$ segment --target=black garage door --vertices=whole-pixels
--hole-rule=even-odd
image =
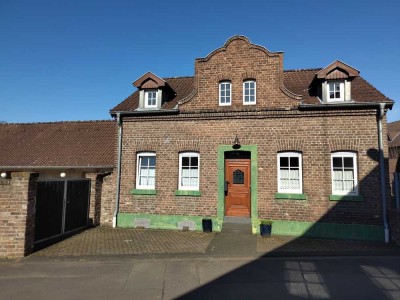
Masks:
[[[37,186],[36,205],[35,228],[35,242],[41,242],[52,238],[59,237],[63,235],[88,226],[88,214],[89,202],[90,180],[64,180],[62,181],[39,181]]]

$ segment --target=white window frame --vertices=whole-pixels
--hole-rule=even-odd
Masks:
[[[281,193],[286,193],[301,194],[303,193],[302,170],[302,153],[298,152],[279,152],[277,156],[277,164],[278,184],[278,192]],[[288,157],[289,159],[289,169],[290,167],[290,157],[297,157],[299,160],[299,189],[282,189],[281,184],[281,179],[280,181],[281,176],[280,159],[282,157]]]
[[[178,190],[194,190],[198,191],[199,190],[200,180],[200,153],[196,152],[183,152],[179,153],[179,175]],[[197,186],[183,186],[182,183],[182,158],[184,157],[197,157],[198,159],[198,181]]]
[[[140,185],[140,173],[141,157],[156,157],[156,153],[154,152],[139,152],[141,153],[137,153],[137,158],[136,163],[137,161],[136,176],[136,188],[139,189],[155,189],[156,173],[156,168],[155,171],[155,176],[154,185]],[[157,159],[156,161],[156,166],[157,164]]]
[[[344,101],[345,86],[344,81],[328,81],[327,84],[327,102],[331,102]],[[335,85],[339,84],[340,96],[339,98],[333,97],[335,98],[330,98],[330,94],[331,92],[330,90],[331,84]]]
[[[153,89],[154,90],[145,90],[145,103],[144,107],[147,108],[157,108],[158,95],[158,91]],[[153,105],[149,105],[148,100],[149,102],[149,93],[155,93],[155,104]]]
[[[357,154],[354,152],[347,152],[341,151],[343,152],[335,152],[331,153],[331,176],[332,194],[335,195],[350,195],[354,196],[358,195],[358,182],[357,177],[358,179],[357,160]],[[353,173],[354,175],[353,180],[354,186],[354,190],[350,192],[345,191],[335,190],[334,185],[334,176],[333,163],[333,159],[334,157],[338,157],[342,158],[345,157],[349,157],[353,159]],[[343,164],[343,169],[341,170],[344,170],[344,166]]]
[[[231,81],[227,80],[224,80],[219,83],[219,106],[230,106],[232,102],[232,85]],[[222,86],[224,86],[225,88],[224,90],[226,94],[226,89],[225,84],[226,86],[228,83],[230,88],[229,91],[229,102],[226,102],[226,98],[228,97],[225,93],[225,96],[222,96],[221,95],[222,90],[223,92]],[[225,101],[225,102],[222,102],[223,97],[224,97]]]
[[[254,80],[247,80],[243,82],[243,105],[252,105],[256,104],[256,81]],[[253,101],[245,102],[245,97],[246,97],[245,93],[246,89],[246,83],[254,83],[254,99]],[[251,90],[251,88],[247,88],[247,90]],[[250,100],[251,95],[248,95]]]

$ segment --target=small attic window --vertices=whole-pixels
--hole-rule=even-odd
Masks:
[[[327,98],[327,102],[342,101],[344,101],[344,81],[331,81],[329,82],[328,83],[328,87],[327,92],[328,94],[326,100]]]
[[[156,90],[146,90],[145,93],[145,108],[157,108],[157,97],[158,91]]]

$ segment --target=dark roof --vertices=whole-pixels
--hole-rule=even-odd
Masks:
[[[303,102],[306,104],[319,104],[320,102],[318,98],[316,73],[322,70],[322,68],[315,69],[290,70],[284,71],[284,86],[290,91],[296,94],[303,96]],[[351,97],[355,102],[390,102],[392,101],[361,77],[357,76],[352,80]],[[172,109],[177,105],[178,101],[187,97],[194,91],[194,77],[177,77],[173,78],[164,78],[164,79],[175,94],[168,102],[164,103],[162,108],[167,109]],[[133,111],[137,109],[139,105],[139,91],[137,90],[122,102],[111,110],[111,112],[124,111]]]
[[[194,90],[194,77],[176,77],[174,78],[163,78],[166,82],[169,87],[173,92],[172,97],[169,101],[164,103],[162,107],[164,109],[173,109],[177,104],[181,100],[185,98],[191,94]],[[118,105],[111,110],[111,112],[116,111],[133,111],[138,108],[139,104],[139,91],[137,90],[131,95]]]
[[[10,123],[0,124],[0,169],[7,166],[14,167],[45,167],[68,166],[88,167],[101,166],[113,166],[115,153],[117,128],[115,121],[108,121],[57,122],[51,123],[36,123],[16,124]]]
[[[395,121],[397,122],[388,123],[387,125],[387,129],[389,137],[389,141],[388,143],[389,147],[400,147],[400,121]]]

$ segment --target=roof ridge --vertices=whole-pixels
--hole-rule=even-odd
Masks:
[[[323,69],[321,68],[307,68],[305,69],[294,69],[284,70],[284,72],[294,72],[309,71],[319,71]]]
[[[100,123],[115,122],[114,120],[110,119],[108,120],[86,120],[66,121],[60,121],[40,122],[14,122],[10,122],[0,123],[0,126],[5,125],[31,125],[50,124],[61,124],[80,123]]]
[[[194,78],[194,76],[176,76],[174,77],[163,77],[163,79],[173,79],[188,78]]]

